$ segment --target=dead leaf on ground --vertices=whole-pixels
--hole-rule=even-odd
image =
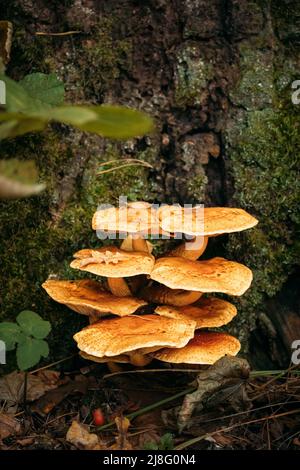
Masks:
[[[88,381],[83,375],[81,380],[75,380],[68,383],[48,392],[37,401],[32,407],[32,411],[33,411],[43,416],[50,412],[60,403],[68,396],[72,394],[77,393],[85,394],[87,390],[88,385]]]
[[[12,415],[5,413],[0,413],[0,440],[4,439],[12,435],[19,434],[21,430],[21,426],[17,419],[12,416]]]
[[[183,403],[178,415],[178,427],[180,432],[192,424],[191,417],[194,412],[199,412],[205,407],[214,406],[221,403],[229,403],[236,410],[240,410],[249,407],[250,403],[246,391],[246,385],[250,370],[248,362],[244,359],[228,356],[222,358],[208,369],[199,373],[196,380],[197,380],[198,389],[194,392],[185,396]]]
[[[27,388],[26,399],[29,401],[33,401],[44,395],[47,391],[57,387],[59,379],[59,372],[47,370],[36,374],[28,374],[27,379]],[[0,399],[7,402],[8,406],[12,406],[22,401],[24,393],[24,381],[25,373],[23,372],[14,371],[0,379]]]
[[[145,445],[151,442],[158,444],[160,440],[165,428],[161,416],[161,410],[157,409],[147,413],[138,417],[134,420],[134,429],[133,434],[138,433],[130,439],[133,443],[135,448],[144,449]]]
[[[66,438],[67,441],[79,449],[88,450],[106,450],[107,448],[97,435],[89,432],[88,426],[77,422],[78,421],[74,420],[71,425],[67,433]]]
[[[115,444],[114,444],[108,449],[115,450],[132,450],[133,448],[131,443],[129,442],[128,437],[128,430],[131,423],[130,422],[128,418],[124,417],[117,417],[116,416],[115,421],[117,427],[118,433]]]
[[[220,447],[229,449],[229,448],[233,446],[234,443],[238,441],[238,439],[233,436],[231,436],[219,433],[215,433],[214,435],[204,439],[215,444]]]
[[[27,438],[19,439],[15,442],[22,447],[26,447],[33,444],[35,440],[35,438],[33,437],[29,437]]]
[[[295,437],[293,440],[293,444],[297,446],[300,446],[300,441],[299,437]]]

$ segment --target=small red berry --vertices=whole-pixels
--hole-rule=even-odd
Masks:
[[[93,421],[94,425],[99,426],[101,426],[105,424],[105,418],[103,413],[101,409],[99,408],[95,409],[94,409],[92,413],[93,417]]]

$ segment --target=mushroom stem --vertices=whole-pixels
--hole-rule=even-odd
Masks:
[[[129,354],[130,359],[130,363],[135,366],[140,367],[147,365],[152,361],[152,358],[148,356],[142,354],[138,352],[134,352],[134,351]]]
[[[197,301],[202,295],[202,293],[197,291],[189,291],[177,289],[170,289],[166,287],[160,286],[150,286],[145,287],[141,292],[140,297],[151,302],[169,305],[177,307],[186,306],[191,304]]]
[[[180,256],[187,259],[192,260],[197,260],[204,252],[207,246],[208,242],[208,236],[198,236],[190,241],[186,241],[178,246],[167,254],[167,256]]]
[[[132,245],[133,251],[139,251],[149,253],[149,251],[146,239],[140,236],[135,234],[132,238]]]
[[[110,372],[113,373],[119,372],[123,371],[123,368],[118,364],[114,362],[109,361],[108,363],[107,361],[107,366]]]
[[[169,294],[169,295],[165,297],[165,301],[168,305],[177,306],[184,306],[192,304],[198,300],[202,295],[202,293],[201,292],[191,291],[181,291],[174,294]]]
[[[129,288],[127,283],[124,278],[107,278],[108,285],[111,292],[115,295],[119,297],[131,296],[131,292]]]

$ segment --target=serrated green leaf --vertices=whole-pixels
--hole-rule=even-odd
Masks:
[[[41,104],[48,106],[56,106],[62,104],[64,100],[64,84],[54,73],[50,74],[38,73],[33,73],[24,77],[19,83],[27,93],[30,96],[35,100],[39,100]]]
[[[3,74],[1,74],[0,79],[5,83],[6,87],[6,110],[9,112],[18,112],[26,110],[31,108],[30,97],[21,85],[15,81]]]
[[[4,341],[6,348],[7,351],[10,351],[14,349],[15,349],[16,342],[17,343],[20,336],[21,330],[19,326],[15,323],[11,322],[4,322],[0,323],[0,340]]]
[[[47,357],[49,353],[48,344],[44,341],[29,337],[26,337],[22,342],[18,343],[17,348],[16,355],[17,359],[17,363],[20,370],[26,370],[38,364],[42,356]]]
[[[44,320],[36,313],[28,310],[20,313],[17,317],[17,321],[21,328],[23,332],[27,335],[32,336],[37,339],[43,339],[48,335],[51,330],[51,326],[50,322]]]
[[[45,120],[47,120],[47,110],[53,106],[62,103],[63,99],[63,84],[52,74],[48,76],[44,74],[33,74],[26,77],[18,83],[1,73],[0,78],[6,84],[6,109],[8,112],[17,113],[21,112],[24,113],[39,112],[43,115]],[[36,76],[40,76],[40,82],[38,77]]]

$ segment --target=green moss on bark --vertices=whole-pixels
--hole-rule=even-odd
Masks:
[[[190,106],[196,106],[201,104],[206,95],[206,91],[209,80],[213,77],[213,72],[212,65],[201,54],[199,45],[188,44],[179,50],[177,56],[177,65],[175,73],[175,101],[178,106],[182,108]]]
[[[241,313],[240,322],[248,324],[248,328],[252,328],[259,310],[264,309],[264,300],[268,297],[274,296],[280,289],[295,266],[300,261],[299,242],[297,242],[297,233],[300,227],[300,210],[299,206],[300,194],[299,180],[300,154],[299,111],[295,108],[283,111],[272,109],[250,112],[242,123],[237,120],[229,136],[231,143],[231,157],[232,171],[235,183],[235,198],[236,205],[243,207],[260,219],[258,227],[243,234],[231,235],[227,247],[229,256],[243,262],[253,270],[254,279],[250,292],[238,301]],[[245,327],[241,330],[245,333]],[[238,320],[237,325],[241,326]]]

